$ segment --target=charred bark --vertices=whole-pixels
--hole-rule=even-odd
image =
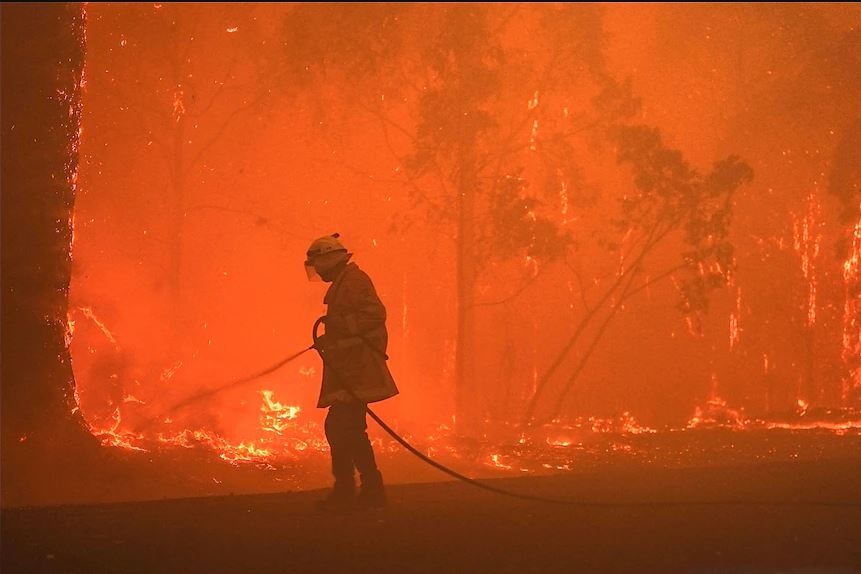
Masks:
[[[2,477],[4,504],[14,503],[16,486],[27,480],[22,465],[59,465],[82,461],[99,449],[96,441],[88,431],[76,406],[70,356],[66,343],[68,290],[71,273],[72,216],[79,121],[80,85],[84,59],[84,13],[81,4],[20,4],[2,5],[2,301]]]

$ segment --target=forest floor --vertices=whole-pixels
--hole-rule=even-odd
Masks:
[[[401,573],[492,572],[771,573],[861,573],[861,459],[857,439],[815,457],[791,456],[786,460],[711,455],[710,464],[675,465],[630,462],[599,465],[553,475],[495,478],[488,483],[518,492],[576,501],[567,505],[533,502],[496,495],[453,481],[389,485],[390,506],[383,510],[331,515],[315,512],[314,503],[325,491],[315,490],[100,504],[7,508],[2,511],[2,573],[258,573],[396,572]],[[392,459],[384,454],[380,462],[396,474]]]

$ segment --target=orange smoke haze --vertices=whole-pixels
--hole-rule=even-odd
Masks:
[[[378,290],[388,312],[390,366],[402,393],[376,410],[399,428],[422,437],[464,414],[506,429],[535,421],[614,421],[621,433],[699,426],[718,410],[737,423],[808,409],[858,407],[858,195],[848,216],[841,212],[835,173],[846,165],[837,151],[859,125],[858,53],[861,12],[855,5],[477,5],[89,4],[87,10],[85,79],[69,308],[70,341],[79,407],[92,431],[110,443],[135,448],[208,446],[230,461],[296,457],[324,445],[316,403],[321,366],[313,351],[261,379],[168,413],[173,404],[269,366],[311,344],[311,325],[323,312],[324,283],[308,283],[301,263],[311,239],[337,231]],[[739,180],[729,202],[733,266],[726,266],[711,252],[685,267],[686,226],[677,226],[626,276],[640,247],[656,236],[620,206],[645,195],[632,160],[620,159],[619,129],[640,125],[658,129],[665,147],[679,152],[696,176],[706,180],[716,162],[735,155],[752,168],[753,182]],[[686,284],[711,277],[707,309],[683,305]],[[720,233],[711,229],[696,248],[715,248]],[[560,37],[578,38],[569,52],[561,51]],[[559,355],[589,317],[570,353]]]

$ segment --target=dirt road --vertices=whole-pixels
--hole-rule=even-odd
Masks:
[[[48,572],[185,573],[247,572],[314,573],[575,572],[775,572],[824,573],[861,572],[861,460],[849,459],[675,470],[608,470],[592,474],[495,480],[492,484],[523,492],[581,500],[589,505],[542,504],[500,497],[453,482],[391,486],[391,507],[383,511],[332,516],[315,514],[312,503],[322,494],[318,491],[98,505],[16,509],[3,511],[2,562],[3,574]]]

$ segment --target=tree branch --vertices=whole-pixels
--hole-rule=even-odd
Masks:
[[[605,318],[574,370],[558,399],[550,416],[550,420],[556,418],[561,410],[565,400],[587,364],[589,359],[596,349],[604,334],[612,321],[622,307],[623,302],[627,299],[630,294],[628,291],[633,283],[636,273],[630,274],[619,298],[610,310],[609,314]]]
[[[544,272],[544,266],[539,271],[529,279],[512,294],[500,300],[488,302],[473,303],[473,307],[483,307],[494,306],[504,304],[516,298],[526,290],[529,286],[533,284],[538,277]]]

